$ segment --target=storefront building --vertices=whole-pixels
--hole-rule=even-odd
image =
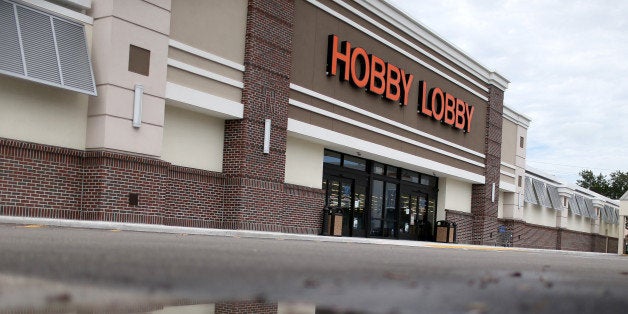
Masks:
[[[526,132],[531,120],[502,104],[508,80],[488,69],[385,1],[301,0],[176,1],[162,0],[66,0],[60,1],[0,0],[2,23],[9,29],[0,40],[6,43],[0,64],[0,185],[0,214],[6,215],[131,222],[216,228],[319,234],[323,231],[324,207],[343,212],[342,236],[434,241],[434,225],[442,219],[457,222],[457,242],[495,245],[499,229],[513,235],[512,244],[519,246],[600,251],[603,240],[612,243],[613,219],[619,204],[581,189],[566,190],[555,200],[552,192],[564,184],[525,167]],[[539,181],[543,189],[527,191]],[[45,27],[46,32],[35,32],[33,26]],[[540,202],[546,192],[551,203]]]

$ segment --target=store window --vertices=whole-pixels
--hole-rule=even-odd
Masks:
[[[361,171],[366,171],[366,160],[361,158],[348,155],[344,156],[343,166],[347,168],[353,169]]]
[[[329,150],[325,150],[324,157],[324,172],[323,187],[326,192],[328,206],[341,208],[343,215],[343,236],[354,236],[361,237],[365,236],[414,240],[433,240],[433,227],[435,223],[438,178],[411,170]]]
[[[419,174],[416,172],[405,169],[403,169],[401,174],[401,178],[402,180],[414,183],[419,183]]]
[[[324,163],[333,165],[340,166],[341,164],[341,155],[340,153],[332,152],[334,151],[325,150],[324,159]]]
[[[385,165],[377,162],[373,162],[372,173],[375,174],[379,175],[383,175],[385,170]]]
[[[397,178],[397,167],[392,166],[388,165],[386,168],[386,176],[389,177],[393,178]]]

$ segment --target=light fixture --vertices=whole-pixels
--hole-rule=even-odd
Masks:
[[[265,122],[264,142],[263,153],[265,154],[269,154],[270,152],[270,143],[271,123],[271,119],[266,119]]]
[[[138,128],[141,126],[142,104],[143,89],[143,85],[139,84],[136,84],[135,87],[134,97],[133,110],[133,119],[132,123],[133,127]]]

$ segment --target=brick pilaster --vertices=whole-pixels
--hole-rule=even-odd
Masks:
[[[224,189],[225,222],[228,227],[239,229],[276,230],[281,228],[281,216],[285,206],[285,193],[284,183],[288,106],[293,32],[294,2],[277,0],[250,0],[248,4],[247,29],[244,64],[246,69],[243,76],[244,88],[242,94],[242,102],[244,106],[244,118],[240,120],[226,121],[224,146],[223,171],[226,177]],[[271,135],[270,154],[263,154],[263,146],[265,119],[272,119]]]
[[[472,186],[472,204],[473,226],[472,232],[473,244],[484,245],[494,243],[497,231],[498,223],[498,210],[501,156],[502,125],[503,103],[504,91],[490,84],[486,118],[485,133],[485,184],[477,184]],[[495,185],[495,197],[493,202],[492,197],[493,182]]]

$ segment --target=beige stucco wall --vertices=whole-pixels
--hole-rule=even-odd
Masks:
[[[287,139],[285,181],[287,183],[316,188],[321,188],[322,183],[323,165],[324,146],[289,136]]]
[[[92,47],[92,59],[99,97],[90,98],[87,125],[86,149],[106,149],[159,157],[162,151],[161,144],[163,140],[163,119],[167,61],[170,22],[169,1],[156,1],[156,5],[142,1],[120,1],[101,0],[93,2],[92,9],[88,12],[94,17]],[[148,76],[129,71],[129,58],[130,44],[150,51],[149,70]],[[141,127],[137,128],[132,127],[134,92],[136,84],[143,85]]]
[[[518,131],[517,133],[518,126],[513,122],[505,118],[503,119],[502,134],[501,159],[502,161],[507,163],[511,165],[515,165],[516,159],[517,147],[519,146],[518,139]]]
[[[581,216],[575,215],[570,212],[568,215],[567,220],[567,226],[564,228],[567,229],[577,231],[590,233],[592,230],[592,225],[591,227],[592,219]]]
[[[85,149],[88,96],[80,93],[43,85],[20,79],[0,75],[0,127],[0,137],[76,149]]]
[[[617,237],[618,233],[618,225],[612,224],[608,224],[602,221],[600,224],[600,234],[603,235],[613,237]]]
[[[553,209],[540,206],[536,205],[531,205],[525,202],[525,206],[523,212],[523,217],[525,222],[532,224],[551,227],[556,227],[556,211]]]
[[[163,142],[162,159],[176,165],[219,172],[222,171],[224,133],[224,120],[179,108],[167,105],[165,111],[165,117],[163,135]]]
[[[445,219],[445,209],[468,213],[471,213],[471,204],[472,184],[463,182],[449,178],[443,178],[439,178],[439,186],[437,210],[437,219]]]
[[[244,59],[247,7],[247,0],[187,0],[185,1],[172,1],[170,33],[172,39],[243,65]]]

